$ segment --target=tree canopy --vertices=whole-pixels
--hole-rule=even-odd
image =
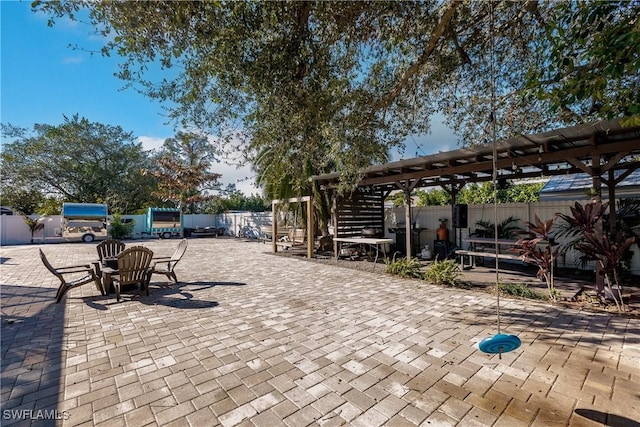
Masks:
[[[536,202],[540,200],[540,192],[544,184],[540,183],[521,182],[519,183],[510,183],[504,188],[498,189],[497,199],[499,203]],[[457,196],[456,201],[459,204],[486,204],[493,203],[496,197],[492,181],[483,183],[471,183],[462,188]],[[411,194],[416,206],[438,206],[451,204],[451,194],[441,187],[434,187],[427,190],[417,189]],[[392,197],[395,208],[404,205],[404,196],[402,192],[397,192]]]
[[[222,191],[217,182],[221,175],[211,171],[217,161],[217,153],[206,137],[196,133],[178,132],[174,137],[166,139],[159,151],[145,151],[133,135],[118,127],[91,122],[87,119],[73,116],[59,125],[35,124],[33,132],[9,124],[2,124],[2,137],[11,141],[3,145],[0,160],[2,187],[2,203],[26,214],[56,215],[61,212],[62,202],[107,203],[111,213],[126,214],[138,213],[149,207],[183,207],[186,213],[204,213],[212,210],[208,202],[212,199],[220,199],[214,210],[221,212],[227,209],[243,209],[260,210],[264,208],[264,201],[258,197],[244,195],[233,186]]]
[[[178,132],[175,137],[165,140],[154,166],[144,170],[143,174],[153,176],[157,181],[157,187],[152,193],[165,202],[171,202],[185,213],[196,213],[198,209],[198,204],[215,197],[209,190],[217,189],[217,181],[221,175],[210,171],[215,158],[215,152],[205,136],[194,133]]]
[[[11,194],[39,194],[42,198],[51,196],[71,202],[90,203],[108,203],[113,212],[125,212],[137,209],[149,202],[150,189],[155,183],[141,174],[141,168],[149,162],[149,158],[130,132],[125,132],[121,127],[95,123],[76,115],[70,118],[66,117],[61,125],[35,124],[32,132],[7,125],[2,126],[3,136],[15,139],[3,147],[0,159],[1,163],[3,188]],[[45,200],[34,199],[37,205]]]
[[[436,0],[387,2],[373,1],[305,1],[131,2],[64,0],[56,2],[34,1],[34,10],[49,14],[52,24],[58,16],[76,18],[84,13],[105,42],[102,54],[122,56],[119,77],[168,107],[177,124],[216,136],[221,150],[241,153],[254,167],[260,182],[266,184],[267,196],[280,198],[317,192],[309,182],[310,175],[339,170],[346,190],[355,184],[363,167],[387,161],[391,149],[400,148],[408,135],[428,132],[430,114],[440,110],[466,145],[488,141],[488,116],[496,119],[499,138],[604,117],[638,114],[640,102],[638,1],[576,2]],[[326,199],[316,198],[319,210],[327,212]],[[160,80],[155,82],[148,71],[164,71]]]

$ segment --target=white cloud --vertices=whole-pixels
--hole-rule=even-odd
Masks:
[[[84,58],[83,58],[79,56],[71,56],[63,58],[62,62],[65,64],[75,64],[80,63],[84,61]]]
[[[254,186],[255,175],[251,170],[249,166],[239,167],[222,163],[219,163],[213,166],[213,172],[222,174],[222,176],[219,181],[222,185],[223,189],[228,184],[235,184],[237,189],[247,196],[254,194],[261,194],[261,190]]]
[[[437,115],[432,118],[430,130],[428,134],[410,135],[405,139],[405,147],[404,151],[394,150],[391,154],[392,161],[411,158],[433,154],[440,152],[445,152],[458,149],[457,138],[453,132],[444,122],[444,118]]]
[[[161,147],[164,142],[166,138],[153,137],[145,136],[141,136],[137,138],[141,144],[142,142],[143,149],[148,151],[151,150],[156,150]]]

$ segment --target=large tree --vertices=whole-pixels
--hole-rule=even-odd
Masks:
[[[391,2],[368,1],[192,2],[157,1],[153,2],[69,1],[34,3],[34,8],[55,16],[75,16],[88,7],[89,19],[107,42],[102,53],[123,56],[119,77],[169,106],[175,120],[218,136],[226,149],[243,152],[273,197],[307,194],[318,189],[310,188],[309,175],[339,170],[348,188],[356,182],[363,167],[386,160],[390,149],[401,147],[407,135],[428,131],[430,114],[440,109],[467,144],[485,142],[490,113],[492,86],[496,91],[495,113],[500,136],[541,130],[546,127],[620,114],[633,114],[639,102],[637,2],[536,2],[436,0]],[[151,81],[148,69],[168,69],[161,81]],[[321,212],[327,212],[326,199],[317,198]],[[584,110],[585,102],[594,106]]]
[[[169,202],[185,213],[198,213],[200,203],[215,197],[211,191],[218,188],[217,181],[221,175],[210,171],[216,158],[215,151],[206,136],[190,132],[178,132],[174,138],[169,138],[165,140],[157,157],[155,166],[144,171],[145,175],[154,176],[158,182],[158,187],[153,194],[165,202]]]
[[[2,187],[13,192],[38,190],[42,196],[54,196],[63,201],[87,203],[107,203],[111,211],[124,213],[145,207],[149,200],[156,181],[142,175],[141,171],[144,166],[149,164],[149,158],[132,134],[119,127],[92,122],[76,115],[71,118],[65,117],[61,125],[35,124],[32,132],[3,124],[3,136],[13,141],[3,146],[1,155]]]

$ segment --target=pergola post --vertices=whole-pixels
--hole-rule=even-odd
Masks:
[[[411,259],[412,253],[412,237],[411,230],[412,226],[411,221],[411,190],[407,189],[403,191],[405,207],[405,223],[406,237],[405,241],[406,257],[407,259]]]
[[[277,205],[276,201],[272,201],[272,248],[274,253],[278,252],[277,251],[277,238],[278,234],[277,221]]]
[[[314,244],[314,222],[313,201],[313,197],[310,196],[307,201],[307,254],[308,258],[313,258]]]
[[[601,194],[602,188],[602,183],[600,163],[600,153],[594,152],[592,156],[592,164],[591,169],[592,181],[595,192],[595,200],[601,202],[602,200]],[[600,274],[602,269],[599,263],[596,261],[596,289],[598,294],[604,294],[604,276]],[[602,240],[603,234],[603,221],[601,217],[594,226],[594,231],[597,239]],[[596,138],[596,135],[592,135],[592,140]],[[615,200],[609,202],[613,202],[615,207]]]

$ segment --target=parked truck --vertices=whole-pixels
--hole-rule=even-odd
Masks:
[[[183,231],[183,218],[180,210],[173,208],[148,208],[146,216],[146,233],[152,235],[156,235],[161,238],[166,239],[176,236],[180,236]]]
[[[91,242],[97,239],[103,239],[107,237],[108,229],[108,209],[106,204],[76,203],[63,203],[61,225],[62,237],[68,240],[80,240],[84,242]]]

